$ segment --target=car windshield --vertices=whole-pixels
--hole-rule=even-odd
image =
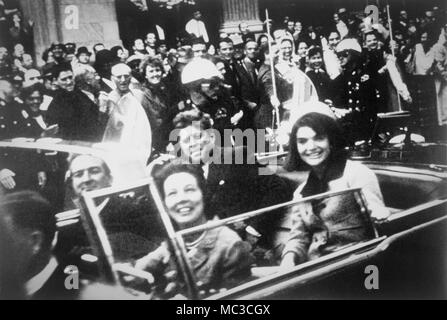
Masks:
[[[158,298],[166,299],[177,298],[204,299],[248,283],[276,275],[286,270],[280,263],[286,250],[295,251],[306,249],[306,258],[296,264],[312,261],[377,237],[374,227],[369,218],[368,209],[360,189],[351,189],[323,194],[246,213],[226,219],[208,219],[204,224],[180,229],[168,206],[163,203],[159,192],[149,179],[129,186],[85,193],[82,202],[86,215],[85,219],[90,229],[90,240],[94,242],[97,257],[102,259],[102,275],[119,283],[130,290],[141,290]],[[331,230],[318,227],[318,218],[331,215],[334,210],[350,213],[333,218]],[[256,231],[260,222],[271,224],[270,234],[264,235]],[[327,242],[328,232],[336,234],[340,241]],[[351,220],[350,227],[346,227],[346,220]],[[304,234],[299,232],[301,227],[307,230]],[[312,226],[312,231],[304,226]]]

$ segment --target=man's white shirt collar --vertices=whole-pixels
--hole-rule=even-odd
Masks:
[[[95,97],[93,93],[83,90],[80,90],[93,102],[95,102]]]
[[[207,163],[202,166],[202,167],[205,179],[208,179],[209,171],[209,167],[210,165],[211,164]]]

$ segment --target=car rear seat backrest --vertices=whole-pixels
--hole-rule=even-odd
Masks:
[[[447,198],[447,174],[434,172],[426,169],[417,169],[405,166],[373,163],[372,164],[364,163],[374,171],[377,175],[386,206],[393,209],[392,211],[399,211],[403,209],[407,209],[425,202],[437,199]],[[288,180],[291,188],[295,188],[307,179],[308,172],[289,172],[281,171],[277,173]]]
[[[433,200],[443,198],[447,198],[447,180],[443,179],[435,174],[425,173],[421,171],[418,172],[404,167],[396,168],[395,167],[385,169],[371,168],[377,175],[386,206],[399,209],[407,209],[420,204]]]

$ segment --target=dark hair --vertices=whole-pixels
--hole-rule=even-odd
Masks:
[[[187,173],[193,176],[196,180],[201,191],[203,196],[204,206],[204,214],[208,220],[214,217],[208,212],[207,207],[206,199],[205,195],[207,187],[205,177],[204,177],[201,165],[189,164],[184,164],[178,161],[177,159],[166,164],[158,171],[154,173],[154,180],[161,195],[164,201],[165,196],[164,191],[164,183],[168,178],[174,174],[181,173]]]
[[[219,40],[218,44],[218,48],[220,48],[220,45],[221,43],[234,44],[232,40],[228,37],[224,38],[223,38]]]
[[[210,60],[213,64],[217,65],[217,63],[222,63],[226,65],[227,64],[226,60],[225,60],[222,58],[218,56],[211,56]]]
[[[251,42],[253,42],[257,44],[258,44],[258,48],[259,46],[258,42],[253,38],[249,37],[251,38],[246,39],[246,41],[244,43],[244,49],[245,49],[247,48],[247,44]]]
[[[43,66],[41,70],[42,72],[42,77],[47,80],[51,80],[54,79],[53,72],[54,68],[57,64],[53,62],[52,63],[48,63]]]
[[[382,40],[379,38],[381,38],[379,34],[376,30],[373,30],[366,32],[364,35],[365,42],[367,37],[368,36],[372,36],[370,35],[376,36],[374,37],[378,40]]]
[[[258,44],[262,43],[261,42],[261,39],[264,38],[269,39],[268,35],[266,34],[261,34],[258,38]]]
[[[164,70],[163,63],[159,58],[151,56],[150,56],[147,58],[141,63],[140,68],[140,73],[144,76],[145,76],[147,67],[150,66],[154,68],[160,68],[161,72],[162,71]]]
[[[113,57],[117,60],[119,60],[118,53],[118,51],[123,50],[125,49],[121,46],[115,46],[111,48],[110,51],[113,55]]]
[[[70,64],[68,63],[61,63],[56,65],[55,65],[52,70],[52,73],[53,79],[57,79],[60,75],[63,71],[64,72],[72,71],[72,68]]]
[[[53,43],[50,47],[50,51],[52,51],[56,49],[57,48],[61,49],[65,54],[66,52],[66,46],[64,44],[60,43]]]
[[[179,113],[174,119],[173,122],[174,128],[179,129],[183,129],[193,125],[194,122],[200,122],[200,128],[203,130],[211,129],[213,125],[212,120],[210,115],[194,109]]]
[[[323,56],[323,52],[321,48],[322,47],[317,46],[314,46],[310,47],[307,54],[308,58],[309,58],[317,54],[318,53],[320,53],[322,57]]]
[[[293,48],[295,44],[294,45],[294,41],[293,38],[285,37],[284,37],[279,40],[279,44],[283,44],[281,43],[288,41],[292,46]],[[305,41],[300,41],[300,43],[303,42]]]
[[[49,53],[51,51],[50,49],[46,49],[42,54],[42,60],[46,63],[48,59]]]
[[[302,127],[308,127],[315,131],[316,135],[327,136],[331,147],[331,150],[328,161],[337,160],[341,158],[346,160],[347,154],[345,149],[346,143],[343,130],[339,123],[334,119],[329,116],[320,113],[312,112],[301,117],[294,125],[291,132],[289,142],[289,153],[285,165],[285,169],[288,171],[295,171],[307,168],[307,166],[300,158],[297,147],[297,132]]]
[[[96,53],[95,61],[94,66],[93,66],[98,73],[102,78],[110,78],[112,65],[117,62],[116,58],[110,50],[104,49]]]
[[[421,28],[417,34],[417,39],[416,43],[420,43],[421,42],[421,38],[424,33],[427,33],[427,48],[431,48],[436,42],[437,39],[434,34],[432,30],[426,27],[425,28]]]
[[[238,26],[238,29],[241,30],[241,26],[242,24],[246,24],[248,28],[248,24],[244,21],[242,22],[240,22]]]
[[[309,45],[308,41],[304,40],[301,40],[297,42],[296,50],[297,49],[298,49],[300,44],[303,43],[305,43],[308,47]],[[291,41],[290,40],[290,39],[287,38],[287,40]]]
[[[56,221],[55,214],[57,213],[54,207],[49,202],[36,192],[30,191],[19,191],[3,196],[0,206],[1,214],[9,216],[15,225],[21,228],[41,231],[44,236],[43,246],[47,249],[49,249],[54,238],[56,230]]]
[[[195,37],[191,39],[190,45],[192,46],[197,44],[201,44],[206,45],[206,43],[203,37],[201,36],[199,37]]]
[[[269,38],[267,34],[261,34],[258,38],[257,40],[258,46],[260,50],[261,55],[267,52],[268,52],[269,48],[267,45],[267,47],[263,47],[262,44],[262,39],[265,38],[266,38],[268,42],[269,40]]]
[[[101,46],[105,47],[103,43],[96,43],[95,45],[94,43],[93,49],[96,54],[98,51],[96,48],[99,46]]]
[[[65,46],[67,55],[68,54],[75,54],[76,50],[76,44],[74,43],[66,43]]]
[[[36,83],[32,85],[27,87],[22,88],[21,93],[21,98],[24,100],[30,96],[33,93],[37,91],[41,93],[43,95],[44,91],[45,93],[45,88],[43,84],[39,83]]]
[[[338,34],[339,38],[340,36],[340,32],[336,29],[330,29],[327,33],[327,34],[328,41],[331,34],[334,33]]]
[[[109,167],[105,161],[99,157],[93,155],[87,154],[71,154],[67,160],[68,164],[68,170],[67,178],[66,182],[69,182],[71,185],[71,174],[72,176],[71,167],[73,162],[79,157],[84,156],[88,156],[94,158],[100,159],[102,163],[102,167],[104,170],[105,175],[109,176],[107,177],[112,177],[111,169]]]

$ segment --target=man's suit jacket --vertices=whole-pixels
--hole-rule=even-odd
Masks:
[[[101,141],[104,129],[100,122],[99,110],[98,106],[79,90],[75,89],[72,93],[64,90],[59,90],[48,108],[46,119],[49,125],[58,124],[59,126],[59,135],[66,140],[75,140],[96,142]]]
[[[276,175],[259,175],[260,166],[256,164],[210,164],[207,180],[207,188],[205,197],[208,211],[210,215],[216,215],[220,218],[224,218],[267,207],[291,200],[293,196],[293,190],[288,182],[282,178]],[[266,214],[250,221],[249,224],[253,226],[262,234],[267,234],[270,222],[275,221],[275,214]],[[254,163],[247,161],[244,163]]]
[[[65,287],[65,281],[69,275],[69,274],[64,273],[65,265],[60,265],[60,263],[51,276],[39,290],[31,296],[31,300],[76,300],[79,295],[79,290],[75,289],[70,290]]]
[[[239,82],[239,86],[241,97],[244,101],[249,101],[258,104],[260,99],[259,94],[260,87],[259,89],[258,83],[257,74],[251,76],[249,72],[246,68],[243,59],[237,61],[234,65],[235,69]]]

